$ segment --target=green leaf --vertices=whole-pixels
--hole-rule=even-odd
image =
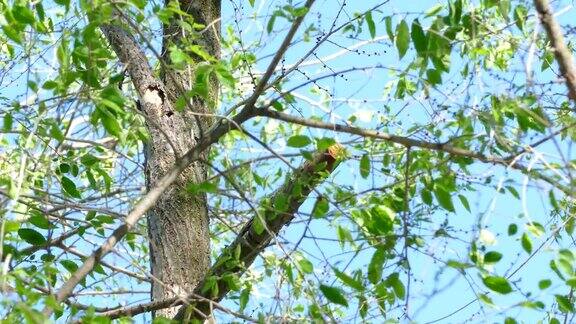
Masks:
[[[64,260],[60,261],[60,263],[63,267],[71,273],[73,273],[78,269],[78,265],[74,262],[70,260]]]
[[[518,226],[515,224],[513,223],[508,226],[508,235],[511,236],[516,234],[518,230]]]
[[[535,237],[539,237],[543,235],[545,233],[545,229],[544,226],[539,223],[535,222],[531,222],[526,225],[526,229],[532,233]]]
[[[573,276],[571,277],[566,280],[566,284],[573,288],[576,288],[576,277]]]
[[[543,279],[545,280],[540,280],[538,284],[539,289],[543,290],[546,289],[551,286],[552,283],[551,280],[547,279]]]
[[[561,312],[566,313],[571,313],[575,311],[573,303],[568,297],[561,295],[555,295],[556,301],[558,305],[558,308]]]
[[[531,309],[540,310],[544,309],[545,307],[545,305],[540,301],[524,301],[520,303],[519,306]]]
[[[120,125],[117,120],[111,113],[107,112],[108,113],[101,113],[100,116],[103,125],[107,132],[112,135],[116,137],[120,137],[121,129]]]
[[[441,72],[435,69],[429,69],[426,71],[427,81],[432,85],[442,84]]]
[[[421,197],[423,202],[428,205],[431,205],[433,201],[432,195],[430,191],[426,189],[422,189],[421,192]]]
[[[13,118],[12,114],[8,113],[6,113],[3,118],[3,130],[7,132],[11,130],[12,130],[13,122]]]
[[[442,4],[438,4],[426,11],[425,19],[426,18],[433,16],[437,14],[442,10],[444,5]]]
[[[304,147],[312,143],[309,137],[304,135],[294,135],[289,138],[287,142],[287,145],[291,147],[299,148]]]
[[[522,31],[524,31],[526,18],[528,12],[526,8],[522,5],[519,5],[515,8],[514,13],[514,18],[516,26]]]
[[[385,21],[386,31],[390,41],[394,41],[394,33],[392,27],[392,18],[391,16],[387,16],[385,19]]]
[[[250,3],[251,7],[254,7],[255,0],[249,0],[249,5]]]
[[[512,292],[512,288],[506,278],[497,276],[487,276],[482,279],[484,284],[490,289],[493,291],[503,294],[507,294],[511,292]]]
[[[61,68],[65,69],[68,68],[71,56],[69,52],[68,43],[67,39],[65,37],[61,42],[59,47],[57,48],[56,55],[59,62],[61,66]]]
[[[369,306],[368,302],[364,296],[361,295],[356,297],[358,297],[358,310],[360,314],[362,319],[365,319],[368,313],[368,310]]]
[[[478,296],[479,300],[480,300],[485,303],[485,304],[490,306],[494,306],[494,303],[490,297],[489,297],[485,294],[479,294]]]
[[[346,298],[344,296],[339,288],[324,285],[320,285],[320,289],[324,295],[330,302],[341,305],[347,307],[348,307],[348,303]]]
[[[259,235],[263,233],[264,233],[264,225],[262,222],[262,217],[257,217],[254,219],[254,223],[252,225],[253,230],[254,228],[254,232]]]
[[[34,92],[38,92],[38,85],[33,81],[31,80],[27,82],[28,85],[30,89],[34,91]]]
[[[313,269],[313,264],[308,260],[307,259],[302,257],[298,259],[298,265],[301,271],[308,274],[312,273],[314,268]]]
[[[514,187],[508,186],[506,188],[516,199],[520,199],[519,193],[517,191]]]
[[[65,176],[62,176],[60,180],[61,185],[64,191],[71,196],[75,198],[81,198],[81,194],[80,193],[77,189],[75,184],[72,180]]]
[[[205,63],[203,64],[198,64],[195,71],[195,81],[194,86],[192,90],[192,93],[197,95],[204,99],[209,100],[210,84],[209,86],[210,81],[210,77],[213,71],[214,66],[210,64]]]
[[[449,13],[450,21],[453,26],[457,25],[460,21],[462,14],[462,0],[456,0],[453,2],[449,1]]]
[[[439,203],[441,207],[449,211],[453,212],[455,211],[453,203],[451,194],[448,192],[443,188],[439,186],[435,186],[434,192],[435,196]]]
[[[277,12],[274,12],[270,18],[267,24],[267,29],[266,27],[267,33],[271,33],[273,29],[275,21],[278,15]]]
[[[45,84],[42,85],[42,89],[50,90],[56,88],[58,86],[58,82],[50,80],[47,81],[43,83]]]
[[[32,245],[43,245],[47,242],[45,237],[40,233],[33,229],[27,228],[22,228],[18,230],[18,236],[24,240],[26,242]]]
[[[5,233],[8,233],[17,231],[20,227],[20,222],[12,220],[7,219],[3,219],[4,225],[4,229]]]
[[[503,18],[508,22],[509,21],[510,5],[510,0],[500,0],[499,3],[498,11]]]
[[[403,300],[405,297],[406,292],[405,291],[405,287],[401,280],[399,279],[399,275],[397,272],[388,276],[386,280],[387,285],[393,288],[395,294],[398,298]]]
[[[275,110],[279,111],[283,111],[284,109],[284,108],[281,102],[280,102],[276,100],[272,102],[272,106]]]
[[[368,277],[369,281],[373,284],[377,284],[382,278],[383,265],[386,259],[386,253],[384,249],[378,247],[374,253],[372,257],[368,266]]]
[[[12,12],[14,18],[19,22],[23,24],[27,24],[31,25],[35,22],[35,18],[34,13],[27,7],[17,5],[13,7]]]
[[[329,202],[324,196],[320,196],[316,201],[312,211],[312,215],[317,218],[322,217],[329,211]]]
[[[551,260],[549,264],[550,268],[557,274],[560,279],[565,280],[564,276],[563,275],[558,267],[557,263],[556,265],[556,260]]]
[[[2,26],[2,28],[5,35],[10,39],[16,43],[20,44],[22,43],[22,39],[23,33],[18,30],[10,26],[6,25]]]
[[[89,153],[83,155],[80,160],[82,164],[88,167],[90,167],[94,165],[100,161],[100,159]]]
[[[58,126],[57,127],[56,123],[52,123],[50,129],[50,135],[59,142],[62,142],[65,138],[64,134],[62,132]]]
[[[221,82],[228,87],[232,89],[235,87],[236,81],[233,75],[229,69],[224,65],[222,64],[218,64],[220,65],[217,65],[214,71],[216,75]]]
[[[426,35],[423,30],[418,19],[415,19],[412,24],[411,29],[411,37],[415,47],[419,55],[423,55],[426,51],[428,46],[427,43],[427,39]]]
[[[178,47],[177,46],[174,46],[170,47],[170,59],[171,63],[176,65],[177,66],[181,66],[189,60],[190,58],[187,54]]]
[[[68,10],[70,2],[70,0],[54,0],[54,2],[58,4],[63,5],[67,8],[65,9]]]
[[[250,297],[250,289],[248,288],[244,288],[246,289],[243,289],[240,295],[239,300],[240,307],[240,311],[243,311],[247,305]],[[253,3],[254,0],[252,0]]]
[[[347,242],[353,242],[353,238],[349,230],[341,226],[338,226],[337,231],[337,236],[341,246],[345,246],[343,245]]]
[[[455,260],[450,260],[445,264],[448,266],[456,269],[463,270],[474,267],[473,266],[473,265],[467,263],[463,263]]]
[[[213,56],[212,56],[206,51],[205,51],[203,47],[198,45],[192,45],[186,48],[201,58],[205,61],[208,62],[215,60]],[[212,69],[216,66],[209,64],[205,65],[210,67],[210,71],[211,73]]]
[[[466,197],[462,195],[458,195],[459,198],[462,204],[468,212],[471,212],[469,203]]]
[[[491,252],[486,253],[484,257],[484,262],[487,263],[496,263],[502,259],[502,254],[498,252],[494,251],[489,251]]]
[[[367,178],[369,176],[371,168],[371,162],[369,157],[368,154],[364,154],[361,159],[360,162],[360,174],[363,178]]]
[[[368,11],[365,16],[369,31],[372,39],[374,39],[376,35],[376,26],[373,19],[371,11]]]
[[[292,10],[290,10],[291,13],[294,18],[299,17],[301,17],[307,14],[308,12],[308,8],[304,6],[300,7],[292,8]]]
[[[338,278],[346,285],[358,291],[364,291],[365,289],[364,285],[360,281],[356,280],[345,273],[338,270],[339,269],[333,268],[333,270],[337,278]]]
[[[507,317],[504,322],[504,324],[516,324],[517,322],[516,320],[510,317]]]
[[[405,55],[408,49],[410,41],[410,34],[408,24],[403,19],[402,22],[397,26],[396,31],[396,46],[398,50],[399,56],[401,60]]]
[[[205,182],[198,183],[194,183],[192,182],[187,184],[186,189],[190,193],[195,195],[201,193],[214,193],[218,191],[218,186],[216,183],[209,181],[203,181]]]
[[[541,71],[551,68],[554,61],[554,55],[552,52],[548,51],[546,51],[543,56],[542,59]]]
[[[47,218],[48,217],[46,217],[42,215],[34,215],[28,219],[28,222],[35,226],[36,227],[47,230],[48,228],[49,230],[52,226]]]
[[[522,248],[529,254],[531,254],[532,250],[532,243],[530,238],[527,233],[525,233],[522,235],[521,242]]]

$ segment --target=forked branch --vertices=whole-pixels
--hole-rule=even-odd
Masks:
[[[312,191],[334,171],[344,155],[344,148],[336,143],[323,152],[316,153],[312,158],[297,169],[287,178],[285,184],[268,198],[263,212],[253,216],[251,220],[246,223],[232,244],[227,247],[216,261],[205,278],[195,290],[194,295],[200,295],[207,299],[198,301],[189,307],[185,306],[180,309],[174,319],[178,320],[203,319],[202,314],[211,314],[211,301],[219,302],[231,289],[225,276],[235,275],[239,276],[253,263],[256,258],[270,243],[285,225],[289,224],[304,201]]]

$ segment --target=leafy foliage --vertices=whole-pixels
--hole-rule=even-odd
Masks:
[[[206,277],[205,293],[216,296],[223,283],[231,290],[215,313],[225,323],[241,318],[256,321],[430,321],[449,316],[455,322],[490,320],[511,323],[539,319],[556,324],[574,314],[575,260],[573,249],[574,219],[574,160],[571,149],[576,138],[573,102],[568,98],[549,38],[541,31],[531,1],[445,0],[433,4],[404,1],[315,3],[310,8],[291,1],[222,2],[222,57],[211,56],[203,40],[216,23],[195,21],[173,0],[166,5],[146,0],[112,1],[0,1],[0,232],[1,254],[0,290],[8,296],[0,301],[0,314],[6,322],[46,322],[40,308],[52,308],[58,321],[108,322],[112,311],[147,299],[150,286],[149,246],[145,220],[126,233],[113,253],[97,264],[65,303],[56,302],[53,295],[124,220],[147,189],[144,151],[150,140],[149,116],[142,112],[136,88],[100,27],[116,23],[118,11],[129,21],[122,26],[142,49],[156,75],[192,75],[182,92],[163,97],[174,102],[176,113],[220,123],[235,118],[252,99],[256,112],[248,121],[230,128],[200,161],[209,171],[209,181],[189,185],[180,195],[208,195],[213,260],[233,241],[241,228],[251,219],[258,235],[268,232],[266,218],[282,217],[289,207],[288,196],[270,196],[285,183],[292,184],[292,195],[301,195],[303,179],[290,178],[293,170],[339,142],[347,152],[333,174],[300,200],[295,217],[251,264],[241,264],[238,250],[223,261],[247,270],[243,275],[224,273]],[[186,35],[183,41],[160,50],[160,25],[176,20]],[[276,66],[269,67],[286,34],[298,19],[305,19]],[[207,103],[213,116],[190,113],[190,107],[200,100]],[[571,47],[573,42],[566,21],[559,20]],[[211,93],[211,83],[218,82],[222,93]],[[258,87],[267,72],[272,73],[266,84]],[[568,8],[564,13],[573,19],[575,10]],[[564,0],[553,6],[560,11]]]

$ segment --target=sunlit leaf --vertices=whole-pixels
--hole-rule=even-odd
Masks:
[[[367,178],[369,176],[371,167],[370,166],[370,159],[368,154],[364,154],[361,159],[360,162],[360,174],[363,178]]]
[[[373,38],[375,38],[376,34],[376,26],[372,16],[372,11],[368,11],[365,16],[367,25],[371,36]]]
[[[486,286],[487,287],[493,291],[503,294],[507,294],[511,292],[512,292],[512,288],[507,279],[503,277],[493,276],[488,276],[483,278],[483,281]]]
[[[308,136],[302,135],[294,135],[289,138],[287,142],[287,145],[291,147],[300,148],[307,146],[312,143],[312,142]]]
[[[341,290],[335,287],[328,286],[324,285],[320,285],[320,289],[325,297],[331,302],[337,304],[347,307],[348,307],[348,303],[347,300],[342,293]]]
[[[405,20],[402,20],[400,24],[397,26],[396,31],[396,45],[399,55],[400,59],[404,57],[409,47],[410,41],[410,33],[408,25]]]
[[[72,180],[65,176],[61,176],[60,180],[62,187],[66,193],[75,198],[81,198],[81,195],[77,188],[75,183]]]

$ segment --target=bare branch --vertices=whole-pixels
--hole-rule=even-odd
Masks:
[[[560,26],[554,17],[553,12],[547,0],[534,0],[535,7],[539,15],[540,20],[546,31],[549,39],[554,50],[554,54],[558,63],[561,73],[565,80],[569,92],[569,96],[572,100],[576,100],[576,69],[574,65],[572,56],[564,41],[563,35]]]
[[[131,307],[125,307],[100,313],[99,316],[104,316],[111,319],[114,319],[126,316],[133,316],[166,308],[181,305],[186,303],[188,304],[197,300],[211,302],[214,309],[217,309],[234,316],[238,318],[241,318],[249,322],[258,323],[255,319],[229,309],[216,302],[210,301],[203,297],[198,295],[186,300],[180,297],[173,297],[151,302],[139,304]],[[82,323],[80,320],[76,323]]]
[[[407,147],[416,147],[444,152],[451,155],[471,158],[483,162],[503,165],[523,172],[548,183],[561,191],[568,196],[574,197],[576,195],[571,188],[561,184],[555,179],[544,174],[534,172],[522,164],[517,162],[519,156],[526,153],[524,149],[518,154],[514,154],[505,158],[487,155],[450,145],[449,142],[443,143],[437,143],[424,141],[373,130],[332,123],[328,123],[312,119],[307,119],[266,108],[261,108],[256,110],[256,114],[283,121],[310,127],[329,130],[368,137],[380,139]]]

